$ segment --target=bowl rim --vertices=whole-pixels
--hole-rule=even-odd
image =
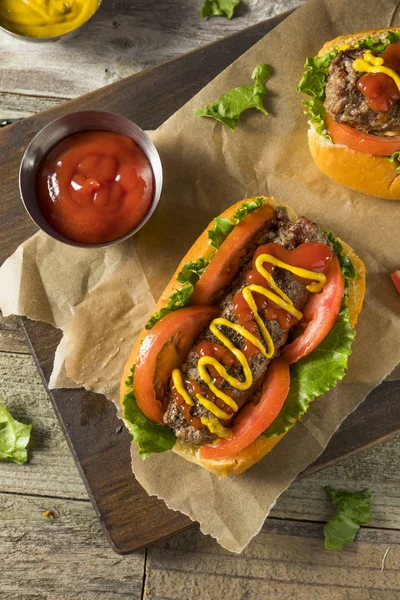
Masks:
[[[163,170],[159,152],[148,134],[133,121],[121,115],[109,111],[89,110],[82,110],[68,113],[49,122],[37,132],[26,147],[21,160],[19,170],[19,192],[21,201],[28,215],[38,228],[50,237],[61,243],[74,247],[95,249],[109,247],[125,241],[134,235],[148,222],[158,205],[163,185]],[[37,170],[44,158],[53,147],[64,139],[76,133],[95,130],[120,132],[113,129],[108,129],[101,125],[97,127],[83,127],[61,136],[38,158],[31,155],[39,139],[58,124],[69,118],[73,119],[89,115],[96,117],[102,117],[106,115],[112,119],[117,119],[122,125],[126,125],[140,137],[144,139],[148,147],[147,149],[131,132],[120,135],[126,135],[138,145],[149,161],[153,176],[154,188],[152,202],[149,210],[141,222],[133,229],[122,237],[104,243],[90,244],[78,242],[68,238],[54,229],[42,214],[46,229],[41,225],[32,214],[31,207],[24,194],[23,190],[27,169],[33,170],[33,176],[37,176]],[[37,192],[34,191],[35,203],[38,208]],[[32,160],[35,165],[32,167]]]
[[[97,13],[99,9],[102,4],[103,0],[97,0],[98,2],[97,6],[95,10],[85,21],[69,31],[62,34],[56,36],[44,37],[38,37],[26,36],[12,31],[3,26],[0,20],[0,31],[4,32],[10,36],[20,40],[30,42],[37,43],[56,42],[74,34],[78,32],[82,28],[89,23],[89,22]]]

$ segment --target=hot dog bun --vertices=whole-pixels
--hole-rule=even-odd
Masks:
[[[400,177],[396,170],[396,164],[389,162],[385,156],[380,156],[358,152],[345,146],[334,144],[315,131],[311,125],[308,134],[308,141],[311,154],[319,169],[326,175],[336,182],[344,186],[368,195],[391,200],[400,200]],[[322,56],[338,46],[348,44],[352,46],[362,39],[369,37],[376,39],[384,38],[388,31],[400,33],[400,27],[393,27],[384,29],[368,30],[348,35],[340,36],[330,41],[326,42],[317,55]]]
[[[215,460],[204,460],[199,457],[199,447],[177,441],[174,447],[173,451],[189,461],[197,464],[221,477],[240,474],[262,459],[280,440],[286,434],[269,438],[260,437],[247,447],[238,453],[227,458]],[[362,307],[365,289],[365,266],[349,245],[340,240],[346,253],[357,270],[359,275],[357,279],[349,280],[349,293],[347,302],[349,310],[351,327],[355,326],[358,315]],[[208,239],[208,230],[213,226],[212,221],[195,242],[182,260],[170,281],[167,285],[154,311],[166,306],[169,296],[177,286],[176,277],[186,262],[196,260],[202,257],[208,258],[212,251]],[[122,400],[127,391],[125,380],[130,374],[131,368],[136,362],[142,338],[148,333],[144,327],[133,348],[125,365],[120,388],[120,400],[122,406]],[[263,197],[264,205],[268,204],[273,207],[285,205],[290,219],[294,221],[297,217],[294,211],[286,204],[271,197]],[[243,199],[229,208],[218,216],[222,217],[231,218],[242,203]],[[246,202],[253,199],[247,197]]]

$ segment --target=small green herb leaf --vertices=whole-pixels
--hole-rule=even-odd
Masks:
[[[218,16],[223,16],[229,19],[232,19],[236,7],[240,2],[240,0],[206,0],[200,13],[202,18]]]
[[[145,460],[150,454],[163,452],[172,449],[176,441],[176,437],[168,427],[154,423],[147,419],[138,407],[135,396],[133,391],[130,391],[124,395],[122,402],[124,413],[124,417],[133,440],[138,446],[140,456]],[[134,367],[132,367],[132,379],[134,375]]]
[[[208,259],[200,258],[195,261],[190,261],[184,265],[177,277],[177,281],[182,284],[189,283],[193,285],[197,282],[203,272],[209,263]]]
[[[238,223],[249,214],[258,208],[262,207],[263,201],[263,197],[258,197],[253,200],[246,202],[242,203],[236,211],[233,216],[234,222]]]
[[[371,520],[371,508],[372,500],[371,491],[367,489],[361,492],[354,493],[344,490],[336,490],[328,486],[324,488],[330,497],[338,513],[335,517],[326,524],[324,528],[325,540],[325,548],[330,549],[341,550],[345,544],[351,543],[354,539],[361,525],[368,524]]]
[[[213,118],[227,126],[234,132],[240,118],[241,114],[248,109],[255,108],[265,114],[268,114],[263,104],[263,99],[265,95],[266,91],[264,84],[269,75],[270,70],[268,65],[262,64],[253,69],[252,77],[255,82],[254,85],[237,87],[231,90],[216,101],[204,108],[199,108],[194,111],[197,116]]]
[[[10,460],[18,464],[24,464],[27,460],[27,446],[29,442],[32,426],[18,422],[10,414],[5,407],[0,406],[0,460]]]

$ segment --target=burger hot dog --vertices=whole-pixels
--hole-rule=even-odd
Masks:
[[[306,409],[298,405],[291,381],[293,369],[302,370],[306,360],[310,371],[324,343],[324,359],[330,355],[326,349],[335,337],[335,360],[343,352],[343,360],[333,376],[327,366],[326,380],[320,383],[324,392],[343,376],[354,333],[353,328],[362,303],[365,281],[363,264],[348,247],[304,217],[297,218],[289,208],[270,198],[259,197],[236,204],[216,219],[195,243],[179,266],[127,361],[121,385],[121,398],[127,423],[143,455],[169,448],[219,475],[239,474],[263,457]],[[323,393],[317,389],[309,400]],[[173,292],[178,282],[184,284]]]
[[[367,31],[339,37],[326,43],[316,57],[306,59],[304,73],[297,90],[312,98],[302,103],[307,107],[306,113],[310,115],[309,144],[312,156],[321,171],[336,181],[352,189],[374,196],[396,200],[400,200],[400,181],[398,177],[400,142],[400,27]]]

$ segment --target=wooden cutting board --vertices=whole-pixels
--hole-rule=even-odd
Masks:
[[[52,120],[74,110],[95,109],[115,112],[135,121],[144,129],[155,129],[221,71],[286,17],[285,13],[179,58],[133,76],[48,111],[23,120],[0,131],[0,179],[2,183],[0,211],[0,263],[13,252],[20,243],[37,230],[26,214],[19,199],[18,184],[19,164],[25,147],[38,130]],[[128,553],[186,528],[192,523],[186,516],[169,510],[163,502],[149,496],[135,480],[130,467],[130,437],[117,418],[115,408],[104,396],[80,390],[54,390],[49,394],[94,507],[112,547],[117,553]],[[371,394],[356,412],[350,415],[333,438],[323,454],[304,474],[317,470],[400,432],[400,381],[384,382]],[[55,350],[61,338],[60,332],[46,324],[23,319],[23,325],[39,370],[46,385],[51,372]]]

